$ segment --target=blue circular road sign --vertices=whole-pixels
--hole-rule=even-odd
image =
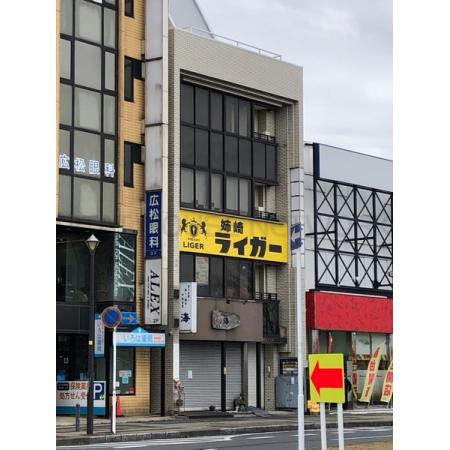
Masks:
[[[122,319],[122,314],[118,307],[112,306],[109,307],[105,308],[102,312],[101,317],[102,322],[106,328],[115,328],[120,324]]]

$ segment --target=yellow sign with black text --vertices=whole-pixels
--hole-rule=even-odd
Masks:
[[[288,244],[287,225],[279,223],[259,220],[247,219],[240,217],[190,210],[181,209],[179,216],[179,241],[180,251],[224,256],[287,263],[288,258]]]

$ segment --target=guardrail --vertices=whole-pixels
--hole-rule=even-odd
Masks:
[[[275,59],[281,60],[282,56],[279,54],[257,47],[234,39],[224,36],[213,33],[209,31],[204,30],[193,27],[186,27],[184,28],[180,28],[181,30],[190,32],[190,33],[209,38],[213,39],[247,50],[257,53],[261,55]]]

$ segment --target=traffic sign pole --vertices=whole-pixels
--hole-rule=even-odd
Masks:
[[[325,403],[319,403],[320,413],[320,418],[321,438],[321,450],[327,450],[327,443],[326,422],[326,416]]]
[[[297,290],[296,288],[297,318],[297,350],[298,384],[298,450],[305,450],[304,421],[304,391],[303,387],[304,383],[303,378],[303,356],[302,333],[302,327],[301,327],[303,316],[303,312],[301,296],[301,251],[299,246],[296,251],[296,282]]]
[[[116,343],[116,328],[113,328],[113,385],[112,408],[112,415],[111,430],[114,435],[116,432],[116,348],[117,350]]]
[[[344,450],[344,436],[343,415],[343,408],[342,403],[338,403],[337,405],[338,419],[338,434],[339,450]]]

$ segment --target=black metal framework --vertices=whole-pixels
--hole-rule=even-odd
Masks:
[[[60,40],[61,57],[70,66],[68,71],[61,72],[60,83],[61,93],[60,97],[61,111],[70,109],[69,118],[60,117],[60,147],[59,151],[60,201],[58,212],[58,218],[83,223],[117,225],[117,166],[118,98],[117,94],[118,32],[117,5],[106,2],[100,3],[88,0],[69,1],[62,3],[62,23],[67,24],[61,27]],[[95,86],[85,81],[76,82],[76,47],[80,48],[80,59],[83,44],[86,50],[84,64],[88,64],[93,54],[100,52],[100,84]],[[76,94],[92,95],[90,102],[95,98],[99,99],[99,116],[95,118],[99,125],[76,124]],[[92,200],[96,214],[90,214],[96,218],[90,218],[88,214],[75,214],[75,186],[78,184],[81,196],[82,183],[99,193]],[[89,152],[98,148],[94,140],[99,142],[99,159],[75,158],[75,134],[81,137],[81,133],[93,140],[83,150]],[[90,7],[94,18],[99,18],[100,29],[97,37],[86,37],[94,29],[88,27],[84,19],[77,22],[77,11],[80,11],[80,17],[87,13]],[[93,115],[93,110],[89,110],[88,115]],[[89,109],[93,106],[85,104]],[[80,8],[86,8],[83,13]]]
[[[352,292],[373,295],[392,295],[393,289],[392,273],[393,243],[393,196],[391,192],[320,178],[314,178],[314,230],[315,252],[315,281],[316,289]]]
[[[180,96],[181,110],[180,144],[181,168],[193,188],[193,202],[181,202],[181,206],[185,207],[229,213],[233,215],[262,218],[266,220],[276,220],[276,214],[255,210],[255,185],[277,185],[278,148],[275,137],[253,131],[254,107],[257,103],[251,100],[192,84],[183,82],[180,88],[192,90]],[[237,182],[237,209],[227,208],[227,189]],[[226,130],[230,119],[227,115],[227,101],[234,102],[236,115],[232,118],[235,128],[234,132]],[[250,112],[245,123],[249,125],[245,132],[241,131],[240,113],[241,103],[247,104]],[[213,204],[213,186],[220,184],[220,206]],[[200,183],[197,178],[201,176],[201,181],[206,180],[207,192],[198,192]],[[206,143],[207,149],[205,153],[200,154],[200,144]],[[233,157],[226,153],[227,144],[233,148]],[[191,148],[188,159],[185,157],[187,146],[188,141]],[[197,100],[197,91],[203,94],[202,102]],[[258,176],[257,171],[264,172],[264,176]],[[183,117],[185,110],[191,117]],[[230,167],[230,161],[235,163],[233,168]],[[262,160],[263,168],[258,165]],[[205,204],[198,199],[205,199]],[[207,108],[201,108],[204,103]],[[247,205],[243,209],[242,204]]]

